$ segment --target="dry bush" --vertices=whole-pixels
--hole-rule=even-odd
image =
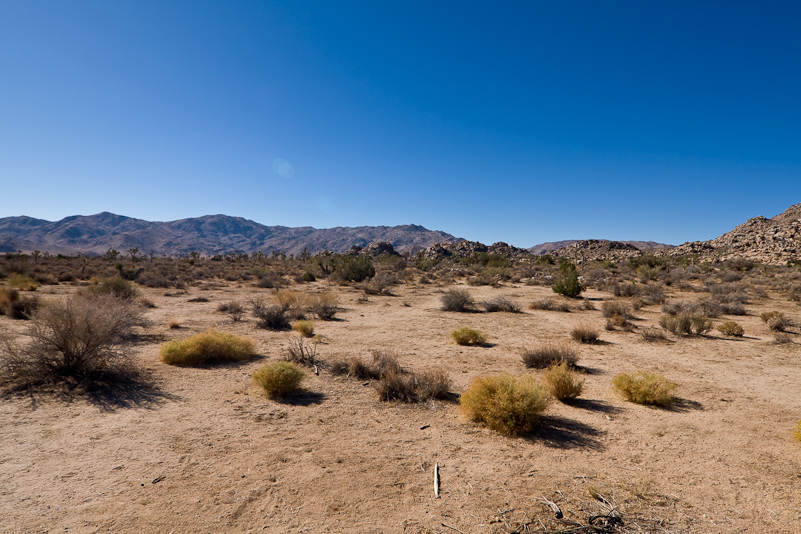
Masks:
[[[169,329],[176,329],[181,328],[181,324],[180,323],[177,319],[173,317],[169,317],[167,320],[167,325]]]
[[[571,310],[570,306],[565,302],[561,302],[556,300],[552,298],[547,298],[532,302],[529,306],[529,309],[549,311],[570,312]]]
[[[452,386],[452,382],[446,372],[442,369],[434,369],[416,373],[417,381],[417,395],[420,400],[440,399],[444,399],[448,397]]]
[[[521,310],[520,306],[515,302],[508,298],[499,296],[482,302],[481,304],[487,312],[502,312],[519,313]]]
[[[473,378],[467,390],[460,396],[460,407],[463,414],[472,421],[483,424],[489,428],[507,435],[524,435],[533,429],[541,413],[547,408],[551,401],[551,397],[542,385],[529,375],[517,377],[507,374]]]
[[[604,301],[602,304],[602,313],[603,317],[608,318],[615,316],[620,316],[626,318],[631,318],[631,311],[627,304],[617,301]]]
[[[15,273],[10,275],[6,280],[7,285],[12,288],[23,291],[36,291],[39,287],[35,280],[24,274]]]
[[[308,338],[313,337],[314,333],[314,323],[311,321],[305,320],[301,320],[292,325],[292,330],[297,332],[302,336]]]
[[[377,274],[365,284],[364,283],[363,289],[365,293],[375,295],[383,294],[384,295],[391,295],[391,287],[398,284],[399,281],[395,273],[385,271]]]
[[[385,401],[397,401],[411,403],[417,401],[414,375],[400,371],[391,370],[380,375],[377,388],[379,399]]]
[[[599,337],[599,333],[597,329],[587,324],[582,324],[573,328],[570,334],[572,339],[580,343],[591,344],[598,342]]]
[[[590,299],[586,298],[583,301],[583,309],[586,310],[590,311],[591,310],[595,310],[596,308],[594,304]]]
[[[744,331],[743,327],[739,324],[733,321],[726,321],[719,325],[715,328],[724,335],[732,337],[741,337],[744,335]]]
[[[288,343],[284,360],[297,364],[310,367],[318,365],[317,354],[317,350],[318,344],[307,340],[303,337],[290,337]]]
[[[273,399],[284,397],[298,390],[300,384],[305,377],[305,373],[294,364],[286,361],[267,364],[255,371],[252,375],[254,382],[265,391],[268,396]]]
[[[188,300],[187,302],[194,303],[205,303],[209,302],[209,299],[204,297],[196,297]]]
[[[609,290],[614,296],[619,297],[631,297],[638,296],[641,292],[641,286],[634,283],[615,283],[610,286]]]
[[[776,332],[774,336],[774,344],[788,344],[793,343],[793,339],[791,335],[783,332]]]
[[[22,296],[17,289],[2,288],[0,291],[0,315],[5,315],[13,319],[29,319],[33,314],[40,304],[39,298],[33,295],[29,296]]]
[[[219,306],[218,309],[224,309],[223,311],[228,314],[233,322],[237,322],[241,321],[244,317],[245,313],[245,307],[241,302],[237,301],[230,301]]]
[[[335,294],[329,292],[325,292],[318,295],[312,296],[309,300],[309,311],[317,315],[320,320],[332,320],[338,311],[338,300]]]
[[[667,341],[667,337],[664,333],[664,331],[654,327],[650,327],[642,330],[641,334],[644,341],[649,342],[654,342]]]
[[[29,341],[23,345],[8,337],[3,338],[4,352],[2,359],[2,370],[8,383],[31,385],[48,382],[61,378],[89,379],[98,372],[113,371],[121,368],[128,362],[122,345],[136,327],[144,324],[140,309],[129,302],[106,295],[94,297],[77,296],[61,301],[51,302],[35,311],[26,335]]]
[[[709,331],[712,327],[712,322],[705,316],[698,314],[687,312],[680,312],[675,316],[665,315],[660,318],[660,326],[671,333],[678,335],[700,335]]]
[[[784,332],[785,330],[793,325],[792,321],[782,313],[777,311],[771,311],[769,312],[763,312],[760,316],[763,322],[767,325],[769,329],[778,332]]]
[[[98,279],[91,285],[80,291],[80,294],[95,295],[109,295],[126,300],[132,300],[137,296],[138,292],[133,283],[118,276]]]
[[[643,372],[636,372],[632,374],[622,373],[614,377],[612,382],[615,389],[620,393],[628,400],[637,404],[666,406],[674,402],[673,392],[678,385],[667,380],[663,375]]]
[[[521,354],[522,361],[527,368],[532,368],[543,369],[555,364],[560,364],[564,362],[571,366],[575,367],[578,361],[578,352],[566,343],[548,343],[532,349],[524,349]]]
[[[565,362],[559,364],[553,364],[547,368],[542,377],[542,381],[545,386],[553,397],[560,401],[577,398],[583,390],[584,380],[579,378],[578,373]]]
[[[661,308],[662,312],[669,315],[674,316],[682,312],[691,312],[694,310],[694,306],[690,302],[678,300],[672,300],[664,303]]]
[[[482,345],[486,343],[487,339],[486,334],[480,331],[466,327],[462,327],[462,328],[452,331],[451,336],[458,345]]]
[[[801,441],[801,420],[799,420],[793,432],[795,438],[799,441]]]
[[[441,296],[441,309],[445,311],[464,312],[471,311],[474,304],[473,299],[467,291],[462,289],[450,289]]]
[[[648,305],[658,304],[662,304],[666,298],[662,288],[662,284],[647,284],[642,291],[642,295],[644,303]]]
[[[162,362],[172,365],[190,366],[211,363],[249,360],[255,355],[255,345],[252,340],[231,334],[208,329],[207,331],[189,337],[183,340],[176,340],[163,344],[160,350],[160,358]]]
[[[281,305],[265,306],[260,303],[255,303],[252,312],[257,321],[257,325],[261,328],[273,330],[284,330],[290,328],[290,323],[289,319],[286,315],[285,309]]]
[[[307,311],[307,305],[309,300],[308,296],[301,292],[292,290],[279,290],[275,293],[274,297],[278,305],[282,307],[287,315],[293,319],[302,319]]]

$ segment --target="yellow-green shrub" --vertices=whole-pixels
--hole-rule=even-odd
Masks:
[[[577,373],[564,361],[560,364],[554,364],[547,368],[543,374],[542,381],[553,397],[561,401],[576,398],[580,395],[583,389],[584,380],[579,378]]]
[[[8,285],[12,288],[24,291],[34,291],[38,289],[38,284],[29,276],[17,273],[9,276],[6,281]]]
[[[160,350],[160,358],[165,363],[173,365],[199,365],[212,362],[231,361],[240,361],[249,359],[254,355],[255,345],[252,340],[231,334],[210,329],[205,332],[197,334],[183,340],[176,340],[163,344]]]
[[[305,337],[312,337],[314,330],[314,322],[307,320],[299,320],[292,326],[292,330],[296,331],[301,335]]]
[[[724,335],[734,337],[742,337],[744,334],[744,330],[742,326],[736,322],[732,321],[727,321],[717,326],[717,330],[721,332]]]
[[[636,372],[632,374],[622,373],[614,377],[612,382],[615,389],[619,392],[628,400],[635,403],[649,405],[669,405],[674,401],[674,397],[672,393],[678,385],[666,379],[663,375],[643,372]]]
[[[473,329],[466,327],[465,327],[452,331],[451,336],[456,343],[460,345],[481,345],[487,342],[487,338],[486,334],[478,330]]]
[[[529,375],[517,377],[507,374],[473,378],[467,390],[460,397],[461,412],[472,421],[481,423],[492,429],[507,435],[522,435],[532,430],[539,416],[549,405],[551,397],[542,385],[533,377]]]
[[[799,420],[794,431],[794,435],[797,440],[801,441],[801,420]]]
[[[301,382],[305,377],[304,372],[293,363],[285,361],[281,361],[264,365],[253,373],[252,377],[255,383],[263,389],[270,398],[277,398],[285,396],[297,390]]]

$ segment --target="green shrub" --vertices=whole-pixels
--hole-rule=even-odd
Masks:
[[[466,327],[463,327],[459,329],[451,332],[451,336],[456,343],[460,345],[483,345],[487,340],[486,334],[480,331]]]
[[[663,375],[641,372],[630,374],[621,373],[613,378],[613,385],[616,390],[620,393],[628,400],[635,403],[647,405],[669,405],[675,400],[672,393],[678,385],[667,380]]]
[[[583,390],[584,380],[578,377],[578,373],[567,364],[567,361],[560,364],[553,364],[547,368],[542,377],[542,382],[549,391],[552,396],[560,401],[577,398]]]
[[[548,343],[532,349],[523,349],[521,356],[523,362],[527,368],[534,368],[543,369],[555,364],[560,364],[564,362],[571,366],[575,366],[578,361],[578,355],[576,351],[566,343]]]
[[[474,302],[468,291],[461,289],[450,289],[441,296],[441,309],[444,311],[465,312],[471,310]]]
[[[262,388],[269,397],[274,399],[286,396],[296,391],[305,377],[304,372],[291,362],[281,361],[267,364],[255,371],[252,375],[253,380],[258,386]]]
[[[733,321],[727,321],[717,326],[717,330],[721,332],[724,335],[734,337],[741,337],[744,335],[744,331],[743,327],[739,324]]]
[[[356,256],[342,256],[335,268],[332,278],[342,282],[361,282],[371,277],[375,276],[375,269],[367,256],[360,255]]]
[[[251,340],[228,333],[224,333],[210,329],[205,332],[197,334],[183,340],[176,340],[163,344],[160,350],[160,360],[171,365],[180,365],[189,366],[217,362],[249,360],[255,353],[255,344]]]
[[[579,281],[576,267],[573,263],[567,262],[563,262],[560,267],[557,279],[552,288],[555,293],[572,298],[578,297],[584,289]]]
[[[522,435],[532,431],[539,416],[550,404],[551,398],[543,386],[533,377],[529,375],[517,377],[507,374],[473,378],[467,390],[460,397],[461,412],[472,421],[483,424],[489,428],[507,435]]]

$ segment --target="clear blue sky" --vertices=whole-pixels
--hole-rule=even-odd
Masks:
[[[673,243],[714,238],[755,215],[773,216],[801,200],[801,2],[595,1],[454,2],[312,1],[0,1],[0,217],[22,214],[51,220],[106,211],[149,220],[169,220],[219,213],[240,216],[270,225],[329,227],[415,223],[486,243],[505,241],[518,246],[571,238],[637,239]]]

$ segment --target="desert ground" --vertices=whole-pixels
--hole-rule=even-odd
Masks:
[[[250,377],[264,363],[283,359],[291,333],[260,329],[250,314],[237,323],[217,309],[220,302],[272,298],[273,292],[242,281],[201,283],[183,289],[139,288],[140,296],[156,306],[144,311],[149,323],[130,350],[133,361],[151,377],[146,385],[114,388],[95,395],[28,391],[0,397],[0,533],[70,532],[191,533],[243,532],[478,533],[542,532],[801,533],[801,444],[792,433],[801,416],[801,335],[790,332],[791,342],[778,344],[758,315],[775,308],[801,320],[801,308],[780,293],[770,291],[746,305],[748,315],[733,318],[746,329],[743,338],[728,338],[713,330],[703,336],[667,336],[667,341],[647,342],[640,333],[663,316],[658,304],[634,311],[633,330],[606,330],[600,304],[616,297],[592,288],[583,294],[597,309],[585,309],[582,300],[568,300],[570,313],[528,309],[530,302],[555,296],[550,287],[507,282],[498,287],[465,285],[462,280],[421,284],[412,278],[392,288],[392,295],[366,295],[358,288],[317,281],[292,288],[309,293],[334,291],[341,307],[333,321],[314,320],[320,360],[369,355],[376,350],[393,352],[409,370],[445,369],[452,380],[453,399],[411,404],[379,401],[374,382],[334,375],[325,368],[308,369],[301,393],[276,402],[261,394]],[[520,351],[553,339],[573,344],[586,385],[579,399],[570,403],[553,402],[530,435],[509,438],[469,421],[460,414],[458,396],[474,377],[504,372],[516,375],[542,373],[523,366]],[[258,357],[243,363],[186,367],[168,366],[158,359],[161,344],[212,328],[255,340]],[[624,401],[611,386],[614,375],[639,370],[661,373],[678,384],[676,403],[663,409]],[[477,302],[496,296],[508,297],[521,305],[522,313],[462,313],[441,311],[440,296],[451,287],[467,289]],[[463,326],[479,329],[490,337],[485,346],[458,346],[449,332]],[[600,343],[583,345],[569,339],[572,327],[590,324],[600,332]],[[40,286],[39,297],[59,299],[76,291],[74,284]],[[605,530],[587,528],[592,515],[615,515],[623,521]],[[0,326],[15,333],[24,333],[28,323],[2,316]],[[669,299],[695,299],[698,294],[666,289]],[[440,496],[436,499],[433,485],[435,464],[440,473]],[[545,500],[558,504],[565,517],[559,521]]]

